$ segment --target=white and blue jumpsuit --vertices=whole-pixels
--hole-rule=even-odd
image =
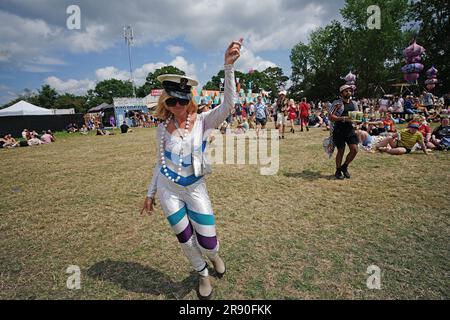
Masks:
[[[195,270],[204,276],[208,275],[207,264],[202,254],[213,260],[218,253],[219,243],[216,234],[215,219],[203,175],[210,172],[205,162],[204,153],[208,137],[208,132],[218,127],[231,112],[234,106],[235,88],[234,72],[233,65],[225,65],[225,87],[223,104],[207,112],[198,114],[191,132],[183,139],[168,132],[163,123],[157,127],[157,161],[147,195],[153,198],[157,194],[163,211],[178,239],[185,254]],[[160,141],[164,137],[164,154],[166,169],[162,166],[160,154]],[[181,156],[183,164],[180,171],[178,171]],[[178,176],[182,177],[177,181],[171,181]]]

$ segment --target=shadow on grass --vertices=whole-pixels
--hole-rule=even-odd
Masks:
[[[173,281],[169,276],[162,272],[153,268],[144,266],[138,263],[106,260],[95,264],[88,269],[88,276],[99,280],[108,281],[119,284],[123,289],[139,293],[143,293],[155,295],[164,295],[166,299],[182,299],[192,290],[196,288],[198,276],[194,271],[189,276],[180,282]]]
[[[289,172],[283,173],[284,176],[289,177],[296,178],[300,178],[306,180],[312,181],[316,180],[321,179],[331,180],[335,178],[333,174],[329,175],[324,175],[320,172],[316,171],[305,170],[299,173],[293,173]]]

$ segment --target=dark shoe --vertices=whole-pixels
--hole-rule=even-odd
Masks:
[[[282,139],[285,139],[284,135],[283,134]]]
[[[341,170],[339,169],[337,169],[335,175],[336,179],[341,180],[345,179],[344,178],[344,176]]]
[[[303,132],[303,128],[302,127],[300,131]]]
[[[295,134],[295,129],[292,129],[292,133]]]
[[[348,171],[348,167],[347,165],[343,165],[341,168],[341,170],[345,178],[350,179],[351,176],[350,175]]]
[[[306,127],[306,130],[309,131],[309,127]]]

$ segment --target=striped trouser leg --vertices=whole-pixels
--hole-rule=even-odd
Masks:
[[[216,257],[219,249],[219,243],[216,235],[215,220],[213,213],[212,206],[209,198],[204,180],[189,187],[189,192],[185,193],[183,199],[186,204],[188,217],[192,225],[199,245],[201,250],[208,258],[212,259]]]
[[[164,213],[176,235],[184,253],[195,270],[203,275],[207,275],[206,262],[203,257],[197,241],[194,229],[189,219],[188,219],[186,207],[179,194],[171,192],[170,188],[158,188],[158,196],[160,200],[161,207]]]

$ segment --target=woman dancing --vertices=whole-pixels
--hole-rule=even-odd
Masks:
[[[225,81],[224,100],[222,105],[207,112],[197,114],[197,106],[192,98],[191,87],[199,84],[196,80],[181,75],[162,75],[157,78],[163,85],[164,90],[159,100],[156,112],[156,117],[165,121],[158,126],[157,133],[157,161],[141,214],[145,212],[151,214],[154,208],[156,194],[160,200],[161,206],[168,221],[176,235],[185,254],[193,267],[199,273],[199,284],[197,293],[200,299],[210,299],[213,291],[206,262],[204,256],[210,260],[218,277],[222,277],[226,270],[225,264],[218,254],[219,242],[216,236],[215,219],[203,176],[210,172],[210,167],[204,155],[204,151],[210,130],[217,128],[227,117],[231,112],[234,106],[235,89],[234,64],[240,56],[241,42],[231,42],[225,53]]]

